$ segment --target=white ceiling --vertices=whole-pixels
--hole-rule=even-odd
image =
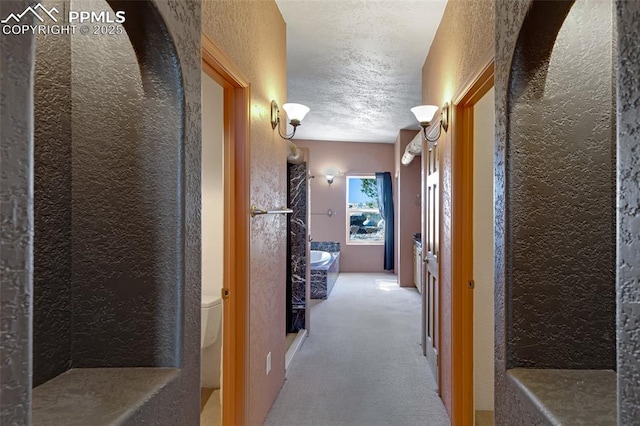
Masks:
[[[288,102],[298,102],[309,106],[311,110],[298,129],[296,139],[393,143],[400,129],[406,128],[419,129],[410,108],[421,103],[421,70],[446,5],[446,0],[276,0],[287,26],[288,86]]]

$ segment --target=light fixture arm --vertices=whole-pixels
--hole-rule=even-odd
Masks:
[[[421,125],[423,129],[423,136],[426,141],[431,142],[436,142],[440,139],[442,125],[441,124],[441,120],[438,124],[437,128],[438,128],[437,136],[433,137],[434,138],[429,138],[427,131],[427,129],[430,125],[430,123],[429,122],[425,123],[421,123]]]
[[[280,136],[281,137],[286,140],[291,140],[295,135],[297,127],[300,123],[294,124],[293,121],[290,123],[293,127],[293,132],[289,135],[283,134],[281,128],[280,122],[280,118],[278,116],[278,132]]]

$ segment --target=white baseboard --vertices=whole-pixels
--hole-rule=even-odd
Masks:
[[[296,338],[287,351],[285,355],[285,377],[289,369],[289,367],[294,357],[304,342],[307,336],[307,332],[306,329],[301,329],[297,334]]]

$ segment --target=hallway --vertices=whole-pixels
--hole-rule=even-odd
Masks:
[[[336,426],[347,425],[406,425],[427,424],[435,426],[449,424],[447,413],[438,395],[420,345],[420,296],[415,288],[399,288],[394,275],[378,273],[341,273],[328,300],[314,301],[311,313],[311,333],[290,367],[285,383],[264,424],[269,426],[318,425]]]

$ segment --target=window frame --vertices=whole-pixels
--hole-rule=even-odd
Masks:
[[[379,207],[374,209],[367,209],[357,208],[355,209],[349,208],[349,197],[350,179],[373,179],[377,185],[375,174],[369,174],[347,175],[346,178],[346,187],[345,194],[346,192],[345,204],[345,243],[348,245],[375,246],[379,246],[384,245],[384,233],[380,240],[371,241],[363,240],[353,240],[350,238],[351,234],[351,212],[375,213],[381,216]]]

